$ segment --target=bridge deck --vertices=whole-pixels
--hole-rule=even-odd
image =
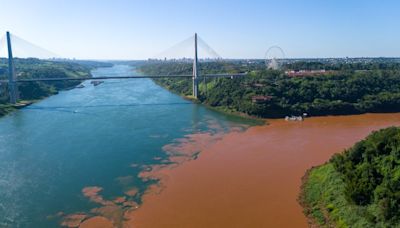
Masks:
[[[74,81],[95,80],[99,80],[120,79],[131,79],[152,78],[191,78],[194,76],[190,75],[140,75],[138,76],[113,76],[91,77],[87,77],[65,78],[67,77],[59,78],[41,78],[23,79],[19,79],[14,82],[26,82],[47,81]],[[197,78],[221,78],[240,77],[248,75],[245,73],[240,73],[242,74],[211,74],[201,75]],[[10,81],[6,80],[0,80],[0,83],[7,83]]]

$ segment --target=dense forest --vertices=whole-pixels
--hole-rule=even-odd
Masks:
[[[201,62],[200,67],[200,74],[222,73],[226,72],[233,73],[248,72],[247,76],[236,78],[201,79],[199,101],[205,104],[232,112],[239,112],[254,116],[274,118],[290,115],[300,115],[304,113],[315,116],[320,115],[332,115],[355,114],[370,112],[400,112],[400,63],[383,59],[375,62],[340,62],[336,63],[328,62],[322,62],[296,61],[284,64],[281,70],[267,70],[263,62],[230,61],[226,62]],[[191,63],[165,62],[150,62],[141,66],[140,70],[147,74],[191,74],[192,67]],[[178,79],[164,78],[155,80],[159,84],[178,94],[188,96],[192,94],[191,79]],[[300,69],[310,70],[321,69],[328,69],[325,73],[295,77],[287,75],[284,70],[297,70]]]
[[[358,143],[348,150],[341,154],[337,154],[332,157],[329,163],[313,169],[309,171],[302,188],[303,191],[301,199],[301,203],[305,206],[305,213],[319,225],[329,227],[333,225],[337,227],[396,227],[400,226],[400,128],[391,127],[373,133],[365,139]]]
[[[102,63],[90,61],[65,61],[41,60],[32,58],[28,59],[19,59],[14,59],[15,69],[18,79],[41,78],[73,77],[84,77],[91,76],[90,71],[91,69],[102,66],[104,67],[112,65],[108,63]],[[37,100],[48,96],[57,93],[59,90],[66,89],[73,87],[80,83],[79,81],[56,81],[52,82],[26,82],[18,84],[19,96],[20,100],[28,101]],[[8,103],[9,99],[8,88],[7,83],[0,85],[0,116],[4,115],[14,110],[14,107]],[[0,59],[0,79],[8,79],[8,67],[7,59]]]

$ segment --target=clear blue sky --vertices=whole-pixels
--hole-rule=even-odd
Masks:
[[[319,57],[400,56],[400,1],[392,0],[242,0],[108,0],[0,0],[0,33],[4,34],[7,29],[21,37],[65,57],[101,59],[144,59],[155,56],[164,50],[196,32],[223,57],[232,58],[263,58],[266,50],[273,45],[278,45],[284,49],[287,57]]]

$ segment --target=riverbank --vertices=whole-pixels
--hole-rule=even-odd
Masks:
[[[399,169],[398,163],[395,162],[398,156],[398,150],[400,143],[400,128],[390,127],[372,133],[361,141],[356,143],[350,148],[335,155],[323,165],[310,169],[304,177],[299,201],[305,209],[304,213],[308,217],[311,224],[317,227],[398,227],[399,223],[398,215],[400,214],[398,207],[398,177],[396,173]]]
[[[8,104],[0,104],[0,118],[16,110],[12,105]]]
[[[232,78],[216,78],[199,80],[199,101],[204,104],[230,111],[245,113],[251,116],[266,118],[284,118],[291,115],[301,115],[305,112],[310,116],[351,115],[370,113],[393,113],[400,112],[400,94],[398,88],[392,85],[400,83],[398,71],[388,71],[384,69],[373,71],[359,72],[356,66],[349,65],[347,70],[343,70],[323,76],[297,77],[288,76],[284,71],[278,71],[252,68],[255,66],[250,66],[245,70],[242,64],[231,62],[222,65],[218,62],[202,63],[199,70],[202,74],[217,73],[226,73],[229,65],[229,72],[250,72],[246,77]],[[139,66],[140,70],[146,74],[152,75],[175,74],[190,74],[191,67],[189,63],[169,62],[150,62]],[[192,95],[192,80],[188,78],[158,78],[153,80],[165,88],[178,94],[187,95]]]
[[[301,184],[301,179],[307,169],[325,162],[331,155],[351,146],[374,130],[394,125],[400,125],[400,114],[365,114],[365,115],[310,118],[303,122],[287,122],[283,120],[271,120],[269,125],[253,127],[244,132],[233,132],[226,135],[212,145],[204,148],[198,158],[184,163],[177,167],[160,167],[153,174],[161,178],[162,187],[156,191],[148,191],[143,198],[143,203],[140,208],[127,214],[127,225],[139,227],[307,227],[307,221],[302,212],[302,208],[297,202]]]
[[[112,63],[107,63],[91,61],[63,61],[41,60],[33,58],[27,59],[15,59],[16,71],[18,74],[19,79],[46,78],[52,78],[56,77],[63,78],[92,77],[91,71],[99,67],[111,67]],[[39,101],[54,95],[60,91],[67,90],[74,88],[82,82],[76,81],[44,81],[38,82],[32,82],[18,83],[19,102],[15,105],[10,104],[8,94],[6,93],[8,84],[7,83],[0,85],[0,111],[0,118],[12,112],[29,104]],[[6,68],[7,63],[5,59],[0,58],[0,68]],[[7,77],[4,72],[0,76],[4,78]]]
[[[303,208],[304,215],[306,216],[308,225],[310,227],[336,227],[336,225],[331,219],[329,215],[329,211],[333,211],[334,209],[331,204],[329,205],[322,203],[316,205],[311,202],[311,197],[313,201],[321,196],[323,191],[324,193],[323,195],[335,200],[336,201],[338,200],[343,203],[346,200],[337,192],[339,189],[341,194],[344,189],[344,185],[342,181],[338,178],[335,182],[331,184],[324,176],[328,174],[337,176],[337,174],[334,170],[331,164],[326,164],[315,167],[313,167],[306,171],[305,175],[302,178],[302,182],[299,195],[298,202]],[[325,187],[317,190],[315,186],[311,187],[310,183],[317,185],[319,187],[323,186]],[[327,186],[327,182],[329,183]]]
[[[54,95],[58,94],[58,90],[57,92],[46,95],[46,96],[39,99],[25,100],[18,101],[16,104],[12,104],[8,103],[4,104],[0,104],[0,118],[1,118],[18,110],[24,108],[40,101]],[[69,90],[75,88],[75,86],[73,87],[61,89],[61,91]]]
[[[172,89],[156,80],[152,79],[154,83],[170,92],[179,96],[186,100],[190,101],[196,104],[200,104],[211,110],[225,115],[248,120],[253,121],[256,125],[260,125],[267,124],[267,123],[266,119],[255,116],[249,115],[243,112],[239,112],[228,108],[227,107],[213,106],[207,104],[194,97],[191,95],[186,95],[182,93],[180,93]],[[139,72],[144,73],[144,72],[139,70]]]
[[[258,125],[267,124],[266,118],[262,118],[255,116],[250,115],[243,112],[239,112],[229,108],[221,106],[212,106],[203,102],[196,98],[191,95],[186,95],[182,93],[180,93],[172,89],[156,80],[153,79],[153,82],[172,93],[177,95],[181,97],[186,100],[190,101],[196,104],[200,104],[211,110],[218,112],[222,114],[239,118],[247,119],[253,121]]]

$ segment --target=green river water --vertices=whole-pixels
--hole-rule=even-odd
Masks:
[[[221,114],[185,100],[180,97],[165,90],[149,79],[116,80],[106,80],[102,85],[94,86],[88,81],[84,82],[85,88],[77,88],[57,94],[0,119],[0,227],[59,227],[61,217],[53,216],[59,212],[70,213],[90,211],[96,205],[82,195],[82,189],[87,186],[99,186],[103,187],[102,196],[110,198],[121,195],[128,187],[136,186],[142,194],[151,183],[136,178],[144,165],[161,163],[159,159],[167,156],[161,147],[189,134],[216,130],[210,128],[208,124],[211,121],[221,126],[224,132],[236,124],[243,123],[243,120]],[[134,67],[125,65],[116,65],[110,68],[98,68],[91,73],[95,76],[125,75],[138,75]],[[120,184],[117,177],[134,176],[128,185]],[[132,163],[139,166],[132,167]],[[140,203],[140,197],[136,200]]]

